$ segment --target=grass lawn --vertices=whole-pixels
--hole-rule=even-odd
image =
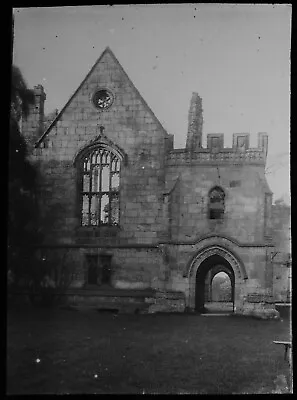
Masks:
[[[273,340],[289,340],[289,320],[277,321],[265,321],[241,317],[207,317],[183,314],[118,315],[93,311],[48,310],[36,309],[34,310],[9,310],[7,318],[7,394],[32,394],[125,393],[193,393],[220,394],[245,393],[271,393],[275,388],[275,379],[282,374],[289,377],[289,369],[287,363],[283,361],[284,351],[283,346],[272,344]]]

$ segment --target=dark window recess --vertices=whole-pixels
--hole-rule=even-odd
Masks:
[[[88,284],[98,284],[98,255],[87,255],[88,273],[87,280]]]
[[[110,285],[111,281],[111,256],[109,255],[101,255],[100,258],[101,279],[101,283],[104,284]]]
[[[217,187],[213,189],[212,189],[210,193],[209,194],[209,219],[222,219],[224,215],[225,207],[224,201],[225,197],[224,191]]]
[[[233,180],[235,181],[230,181],[230,187],[240,187],[241,185],[241,181],[239,180]]]
[[[86,256],[88,268],[87,283],[91,285],[110,285],[111,281],[111,261],[112,255],[88,255]]]

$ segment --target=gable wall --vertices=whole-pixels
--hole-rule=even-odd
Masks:
[[[35,150],[35,161],[40,161],[41,175],[41,186],[47,191],[43,196],[48,207],[48,212],[52,214],[55,221],[52,231],[52,239],[58,240],[64,243],[73,241],[79,225],[79,213],[77,209],[77,171],[73,163],[77,154],[100,134],[99,126],[105,126],[104,135],[122,150],[127,156],[127,165],[121,165],[121,184],[122,188],[120,200],[120,220],[121,230],[114,235],[119,239],[139,243],[150,243],[156,241],[157,237],[162,234],[163,226],[162,194],[164,183],[164,152],[168,136],[157,120],[147,107],[117,62],[109,52],[105,52],[99,62],[67,106],[59,119],[44,139],[39,148]],[[115,94],[114,106],[105,111],[99,111],[91,104],[91,96],[98,87],[108,88]],[[83,237],[81,241],[88,242],[92,241]]]

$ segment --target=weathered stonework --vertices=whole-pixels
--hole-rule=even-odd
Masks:
[[[275,317],[273,306],[265,300],[260,303],[252,302],[247,296],[253,293],[266,295],[272,292],[272,265],[269,258],[274,248],[269,238],[269,224],[272,198],[264,173],[267,150],[267,134],[259,133],[259,148],[249,148],[248,134],[235,134],[233,148],[224,148],[223,134],[209,134],[207,148],[201,148],[203,122],[201,98],[197,94],[193,95],[189,115],[189,125],[186,149],[173,149],[173,136],[167,133],[126,74],[109,47],[103,53],[79,87],[60,112],[47,119],[42,116],[45,95],[42,87],[38,86],[37,97],[38,107],[23,127],[23,133],[32,149],[31,160],[38,166],[40,173],[39,198],[44,215],[51,215],[52,219],[44,244],[46,251],[56,248],[72,253],[73,288],[85,288],[88,277],[88,255],[100,258],[103,254],[110,259],[111,285],[114,289],[131,290],[142,290],[153,289],[156,295],[146,301],[150,304],[147,312],[197,310],[198,276],[204,276],[206,269],[222,263],[234,274],[234,301],[236,313],[256,313]],[[119,223],[114,226],[81,226],[81,194],[82,162],[90,149],[99,147],[109,148],[121,162],[120,174]],[[224,213],[222,219],[211,219],[209,215],[209,191],[215,187],[220,187],[224,192]],[[113,94],[114,103],[106,109],[98,110],[92,102],[95,91],[104,87]]]

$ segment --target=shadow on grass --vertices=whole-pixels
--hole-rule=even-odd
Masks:
[[[289,370],[283,359],[283,352],[271,342],[280,338],[284,340],[289,333],[288,321],[266,321],[245,317],[214,317],[208,318],[193,314],[165,314],[129,315],[121,314],[59,310],[28,309],[27,311],[12,311],[8,314],[7,359],[7,393],[12,394],[27,394],[96,393],[100,394],[117,393],[159,393],[233,394],[264,388],[268,394],[275,390],[275,380],[278,375],[287,375]]]

